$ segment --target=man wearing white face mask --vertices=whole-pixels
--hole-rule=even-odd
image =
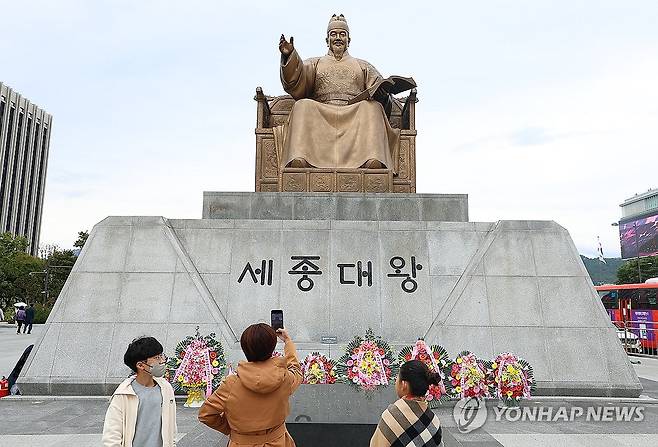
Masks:
[[[140,337],[131,342],[124,356],[124,363],[136,373],[117,386],[106,414],[102,438],[104,447],[168,447],[175,446],[176,430],[176,407],[173,388],[163,377],[166,371],[166,357],[163,353],[163,346],[154,337]]]

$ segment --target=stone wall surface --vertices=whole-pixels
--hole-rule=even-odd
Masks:
[[[463,222],[223,219],[173,220],[160,217],[108,217],[94,228],[49,319],[44,337],[36,344],[18,383],[25,394],[109,394],[129,372],[121,360],[128,342],[143,333],[159,338],[169,354],[179,341],[199,327],[202,334],[216,331],[231,363],[243,358],[237,339],[246,326],[257,321],[269,321],[271,309],[283,309],[286,325],[302,356],[317,350],[337,360],[350,340],[370,327],[398,350],[423,336],[429,343],[443,345],[452,356],[467,349],[486,359],[510,350],[533,364],[540,394],[615,396],[637,396],[642,390],[566,230],[551,221],[501,221],[494,223]],[[322,274],[309,275],[314,287],[307,291],[309,283],[293,271],[296,256],[309,256]],[[298,409],[313,406],[313,393],[324,392],[307,385],[295,400]],[[396,272],[390,263],[395,256],[406,261],[400,273],[411,275],[412,256],[415,261],[415,278],[387,276]],[[337,337],[337,344],[322,344],[325,336]],[[358,282],[358,261],[366,275]],[[357,264],[342,269],[337,264]]]
[[[256,194],[247,192],[218,192],[206,191],[203,196],[202,219],[239,219],[330,220],[381,221],[445,221],[468,222],[468,196],[464,194],[379,193],[375,194],[354,193],[262,192]]]

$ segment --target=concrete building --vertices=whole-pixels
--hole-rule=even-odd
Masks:
[[[52,125],[52,116],[7,86],[0,82],[0,232],[8,232],[27,237],[30,243],[28,250],[32,255],[36,255],[38,250],[50,137]]]
[[[658,189],[649,189],[646,193],[636,194],[632,197],[624,201],[620,206],[622,213],[622,219],[619,221],[624,222],[648,215],[658,214]]]
[[[658,256],[658,189],[649,189],[647,192],[635,195],[620,204],[622,216],[618,223],[620,237],[621,255],[622,259],[636,258],[650,256]]]

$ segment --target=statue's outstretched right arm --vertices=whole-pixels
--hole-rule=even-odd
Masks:
[[[294,40],[292,36],[289,43],[282,34],[279,45],[279,49],[281,53],[280,72],[281,83],[285,91],[292,96],[295,100],[306,98],[310,96],[314,82],[315,68],[314,60],[302,61],[293,44]]]

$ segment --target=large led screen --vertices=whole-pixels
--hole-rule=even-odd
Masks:
[[[621,248],[621,254],[623,259],[633,258],[638,256],[638,251],[640,257],[658,255],[658,214],[653,216],[647,217],[624,223],[619,225]]]

